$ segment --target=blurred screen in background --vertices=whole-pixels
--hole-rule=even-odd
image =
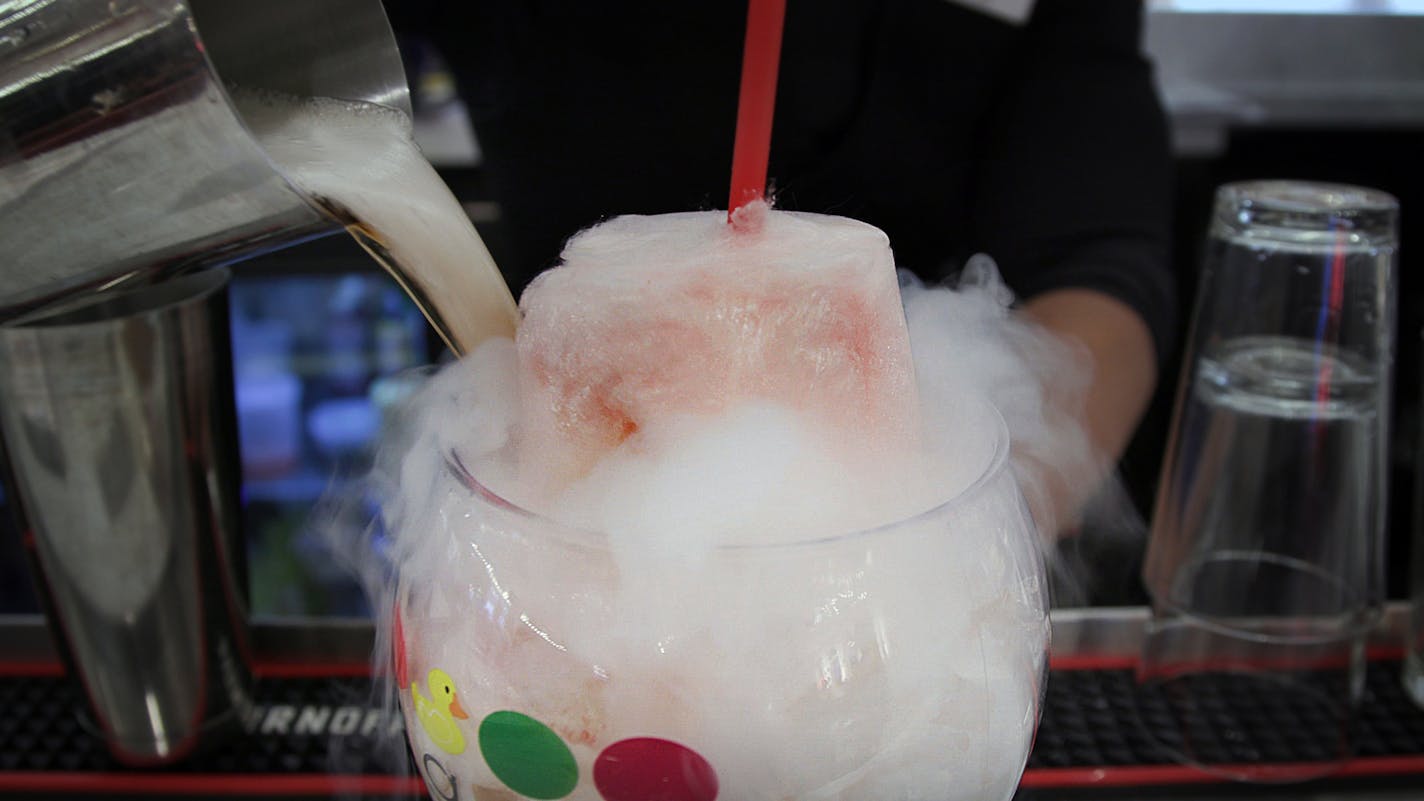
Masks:
[[[270,255],[236,270],[230,293],[233,365],[239,447],[242,465],[242,527],[246,536],[252,608],[254,615],[349,616],[369,613],[358,588],[324,550],[319,531],[322,498],[353,491],[350,483],[368,472],[384,414],[404,397],[411,369],[432,362],[434,337],[421,313],[390,277],[375,269],[368,257],[344,236],[336,236]]]
[[[314,526],[319,520],[318,502],[332,493],[341,493],[369,469],[382,418],[410,385],[410,370],[434,361],[441,347],[417,308],[393,281],[345,236],[329,236],[237,265],[229,291],[235,400],[241,468],[241,528],[245,539],[252,614],[259,616],[362,616],[369,613],[359,589],[324,549]],[[0,489],[0,614],[40,612],[9,493]]]

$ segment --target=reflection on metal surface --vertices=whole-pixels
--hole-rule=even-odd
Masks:
[[[228,275],[222,270],[200,273],[139,291],[112,293],[58,315],[0,327],[0,422],[15,469],[18,493],[34,535],[44,590],[95,717],[94,722],[120,760],[148,764],[179,758],[193,749],[200,736],[230,717],[245,696],[245,599],[237,570],[235,453],[229,436],[226,361],[212,353],[226,320],[221,289]]]
[[[1224,148],[1227,132],[1234,127],[1409,128],[1424,124],[1424,60],[1419,59],[1419,43],[1424,40],[1424,0],[1407,3],[1374,2],[1332,3],[1339,9],[1309,8],[1310,3],[1264,0],[1259,3],[1215,3],[1163,2],[1152,4],[1145,21],[1144,48],[1155,63],[1160,91],[1174,124],[1175,150],[1188,155],[1212,155]]]
[[[193,265],[220,263],[335,228],[303,199],[273,167],[229,102],[224,84],[304,96],[326,96],[385,104],[409,112],[409,101],[399,55],[379,2],[261,0],[239,4],[216,0],[119,3],[106,0],[33,0],[0,5],[0,240],[7,256],[0,264],[0,320],[68,295],[138,279],[161,278]]]

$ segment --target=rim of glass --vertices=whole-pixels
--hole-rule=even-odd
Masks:
[[[1266,204],[1285,210],[1326,213],[1347,210],[1353,211],[1392,210],[1398,208],[1398,202],[1391,194],[1374,188],[1342,183],[1277,179],[1260,179],[1224,184],[1220,190],[1223,196],[1240,201]]]
[[[986,491],[987,487],[1008,469],[1011,442],[1006,422],[997,407],[984,401],[982,406],[993,429],[994,451],[977,477],[957,493],[926,508],[871,527],[776,543],[728,543],[711,548],[711,552],[765,552],[801,549],[870,538],[912,525],[916,522],[950,512],[954,508],[967,505]],[[609,543],[608,532],[571,525],[519,505],[487,487],[474,476],[453,449],[447,449],[444,454],[445,466],[455,480],[475,496],[496,507],[517,517],[539,523],[541,532],[548,532],[557,538],[590,547],[607,548]],[[1025,509],[1024,516],[1034,526],[1032,519]]]
[[[1245,550],[1224,549],[1196,556],[1185,565],[1171,585],[1166,598],[1161,599],[1161,606],[1189,619],[1191,623],[1218,634],[1256,643],[1298,645],[1328,644],[1358,636],[1371,628],[1379,612],[1377,604],[1370,602],[1368,592],[1360,591],[1344,578],[1301,558],[1276,553]],[[1204,570],[1212,568],[1228,570],[1239,564],[1264,565],[1308,577],[1340,596],[1341,609],[1313,613],[1301,610],[1291,610],[1289,614],[1265,612],[1226,614],[1202,611],[1200,604],[1192,602],[1189,586]],[[1258,631],[1239,623],[1278,620],[1286,618],[1341,621],[1339,628],[1323,634],[1284,635]]]
[[[1304,234],[1335,236],[1345,233],[1352,237],[1365,237],[1381,245],[1397,239],[1395,228],[1399,205],[1396,197],[1379,189],[1342,183],[1277,179],[1263,179],[1228,183],[1219,187],[1216,193],[1213,212],[1214,223],[1237,233],[1270,239],[1280,235],[1291,238]]]

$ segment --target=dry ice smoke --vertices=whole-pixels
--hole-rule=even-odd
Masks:
[[[967,400],[987,402],[999,411],[1009,428],[1020,487],[1032,507],[1047,545],[1063,528],[1075,524],[1079,505],[1109,480],[1104,458],[1093,449],[1080,418],[1094,367],[1086,350],[1059,338],[1014,311],[1014,296],[987,255],[974,256],[950,287],[927,288],[911,275],[902,273],[902,293],[922,394],[942,400],[926,414],[929,440],[952,444],[962,438],[965,425],[954,410]]]
[[[593,278],[549,286],[572,271],[569,266],[543,275],[532,293],[540,307],[525,328],[524,339],[543,342],[567,336],[561,356],[580,360],[561,368],[586,380],[598,370],[617,374],[621,383],[612,392],[654,397],[651,385],[712,383],[696,396],[703,408],[691,409],[686,397],[650,398],[638,436],[616,448],[589,447],[584,434],[548,412],[569,406],[570,398],[541,398],[529,420],[529,388],[514,342],[498,338],[444,372],[413,411],[424,449],[460,453],[483,483],[505,497],[579,528],[613,531],[666,559],[730,542],[801,539],[867,528],[904,517],[948,499],[980,475],[994,445],[982,422],[982,409],[993,408],[1004,418],[1012,443],[1011,463],[1048,546],[1061,526],[1073,523],[1073,508],[1107,480],[1103,459],[1093,451],[1078,417],[1093,369],[1087,354],[1022,317],[990,258],[979,255],[947,286],[929,287],[902,271],[893,303],[903,306],[913,365],[894,365],[870,378],[878,381],[869,403],[830,421],[805,419],[819,389],[802,376],[773,376],[752,387],[744,376],[788,371],[770,362],[750,364],[737,375],[691,357],[677,363],[680,349],[702,347],[743,358],[760,347],[826,335],[817,327],[868,326],[820,297],[805,299],[794,315],[769,309],[765,316],[789,318],[780,326],[739,321],[725,328],[743,342],[688,343],[682,335],[711,327],[693,317],[747,306],[740,298],[712,297],[694,286],[660,315],[616,308],[645,302],[645,295],[605,282],[596,274],[614,264],[637,282],[657,279],[639,272],[687,270],[689,230],[669,229],[668,218],[696,221],[706,214],[616,219],[575,238],[566,257],[590,251]],[[717,285],[743,289],[758,282],[778,253],[761,252],[743,262],[712,264]],[[795,214],[773,216],[776,250],[795,255],[828,235],[824,228],[797,229]],[[590,323],[583,309],[595,302],[615,309],[602,315],[614,325],[656,327],[646,337]],[[907,390],[885,374],[912,367],[915,388]],[[709,408],[705,398],[755,397],[739,406]],[[551,436],[576,439],[575,447],[538,451]],[[559,461],[584,457],[592,450],[600,459],[570,468]],[[841,219],[851,240],[867,226]],[[849,258],[866,261],[869,248],[851,249]],[[399,486],[422,486],[414,476],[402,475]],[[608,343],[619,336],[632,341],[621,350]],[[873,439],[856,443],[838,442],[861,434]],[[657,356],[640,365],[629,355]],[[419,459],[407,459],[403,470],[416,469]],[[526,438],[523,460],[515,439]],[[882,443],[896,443],[887,460]],[[808,292],[794,284],[785,295]],[[686,227],[703,236],[701,223]],[[572,307],[549,312],[556,302]]]
[[[655,736],[692,745],[717,769],[725,798],[1008,798],[1017,784],[1036,720],[1047,628],[1037,537],[1018,487],[1047,515],[1052,486],[1099,475],[1070,411],[1086,384],[1083,357],[1011,312],[1012,297],[987,259],[971,262],[954,288],[927,288],[895,276],[883,234],[859,223],[771,211],[766,230],[772,250],[728,253],[711,213],[617,220],[572,241],[561,267],[526,293],[520,343],[495,338],[432,377],[385,440],[375,475],[401,595],[376,574],[381,632],[389,634],[393,605],[404,609],[403,681],[420,685],[435,666],[452,676],[473,725],[494,710],[516,710],[546,724],[570,747],[585,778],[602,748],[622,736]],[[501,781],[472,744],[463,754],[444,753],[422,731],[404,698],[413,747],[468,786],[500,789]],[[810,292],[767,283],[766,262],[807,260],[838,276]],[[827,372],[852,370],[857,380],[818,385],[820,370],[792,376],[766,367],[797,348]],[[695,279],[670,292],[661,275],[625,269],[628,259],[687,276],[706,271],[735,298],[714,297]],[[606,371],[647,381],[632,406]],[[644,391],[668,381],[693,393],[650,399]],[[1013,473],[995,470],[1007,428]],[[894,331],[908,332],[909,362],[898,364]],[[889,535],[843,536],[900,520]],[[572,325],[579,340],[562,349],[558,323]],[[600,269],[624,270],[625,282],[602,282]],[[561,385],[559,371],[600,380]],[[568,798],[599,798],[585,781]],[[835,245],[817,250],[813,239],[830,231]],[[882,329],[848,341],[841,335],[868,326]],[[745,319],[727,311],[763,303]],[[717,331],[750,339],[731,347]],[[895,371],[911,376],[906,395]],[[884,313],[887,281],[894,314]],[[568,277],[592,269],[593,281]]]

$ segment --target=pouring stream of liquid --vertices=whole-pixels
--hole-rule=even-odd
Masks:
[[[233,92],[233,98],[256,137],[283,173],[317,208],[342,226],[398,282],[457,356],[468,352],[490,337],[512,337],[519,318],[518,305],[464,209],[419,151],[410,135],[410,120],[402,113],[382,107],[323,99],[301,101],[263,93]]]

